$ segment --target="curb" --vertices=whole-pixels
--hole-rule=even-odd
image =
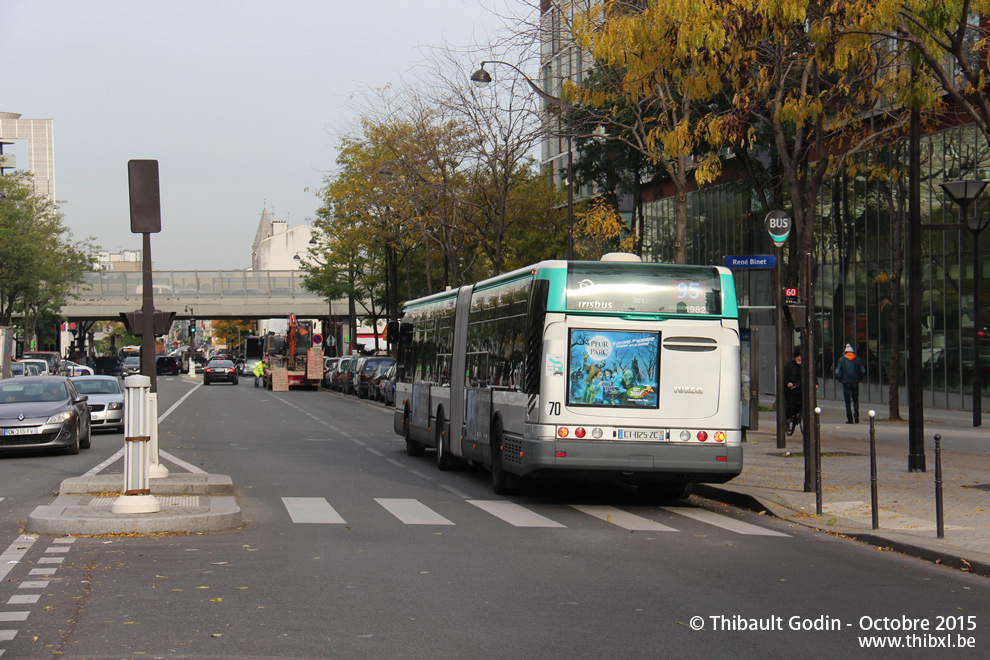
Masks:
[[[196,497],[207,501],[184,505],[167,506],[158,512],[115,514],[110,507],[93,505],[96,498],[107,498],[107,493],[119,494],[123,490],[124,475],[97,475],[65,479],[62,483],[58,496],[53,504],[38,506],[29,516],[25,529],[27,533],[62,535],[144,534],[177,532],[196,533],[224,531],[242,526],[241,510],[236,504],[231,479],[227,476],[195,473],[150,480],[151,495],[162,497]]]
[[[936,549],[917,543],[881,535],[875,530],[857,531],[846,528],[826,528],[780,514],[757,497],[749,494],[710,484],[697,484],[694,490],[696,494],[709,499],[759,513],[766,513],[779,519],[821,532],[839,535],[880,548],[889,549],[900,554],[911,556],[933,563],[990,578],[990,561],[979,559],[967,559],[961,550],[953,548]]]

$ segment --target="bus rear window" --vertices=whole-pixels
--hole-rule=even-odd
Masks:
[[[659,408],[658,386],[660,333],[648,332],[585,330],[571,329],[569,333],[569,352],[567,406],[639,408]]]
[[[568,271],[566,306],[569,311],[604,312],[608,313],[637,312],[643,313],[720,315],[722,311],[721,296],[721,285],[718,271],[714,268],[663,264],[594,263],[578,262],[571,265]]]

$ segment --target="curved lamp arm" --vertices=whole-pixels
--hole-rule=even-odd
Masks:
[[[550,104],[565,108],[570,106],[559,98],[552,96],[544,91],[520,69],[514,65],[507,62],[501,61],[490,60],[488,61],[482,61],[480,65],[481,68],[473,73],[470,78],[478,87],[484,86],[492,82],[492,78],[489,72],[484,68],[486,64],[500,64],[510,67],[520,75],[534,92],[542,99]]]

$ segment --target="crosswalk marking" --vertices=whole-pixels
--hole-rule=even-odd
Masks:
[[[485,511],[510,524],[519,527],[565,528],[566,526],[531,511],[519,505],[506,501],[484,500],[467,500],[467,502]]]
[[[473,500],[460,493],[466,502],[515,527],[534,528],[567,528],[567,526],[535,512],[521,505],[506,500]],[[691,507],[658,507],[658,509],[738,534],[746,535],[790,538],[788,534],[775,531],[703,509]],[[570,508],[629,531],[668,532],[682,531],[675,528],[612,506],[573,504]],[[455,526],[457,523],[438,513],[425,504],[413,498],[374,498],[375,502],[405,525],[440,525]],[[346,524],[344,519],[324,498],[282,497],[282,501],[293,523]],[[56,552],[62,549],[49,547],[46,552]],[[44,557],[37,563],[48,563]],[[50,561],[62,561],[52,557]]]
[[[9,612],[0,612],[0,622],[25,621],[29,615],[29,611],[13,611]]]
[[[747,535],[775,536],[780,537],[789,537],[790,535],[774,531],[744,522],[703,509],[684,507],[659,507],[666,511],[737,533]]]
[[[38,537],[31,535],[20,535],[0,556],[0,581],[2,581],[10,571],[23,557],[35,542]]]
[[[648,531],[677,532],[678,530],[610,506],[584,505],[571,505],[572,508],[630,531]]]
[[[346,522],[330,505],[324,498],[283,497],[282,500],[293,522],[298,523],[342,524]]]
[[[403,523],[413,525],[453,525],[456,524],[445,518],[415,499],[374,498],[378,503]]]

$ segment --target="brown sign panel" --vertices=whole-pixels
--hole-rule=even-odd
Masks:
[[[131,229],[132,233],[157,233],[161,231],[161,211],[158,160],[128,160],[128,173]]]

